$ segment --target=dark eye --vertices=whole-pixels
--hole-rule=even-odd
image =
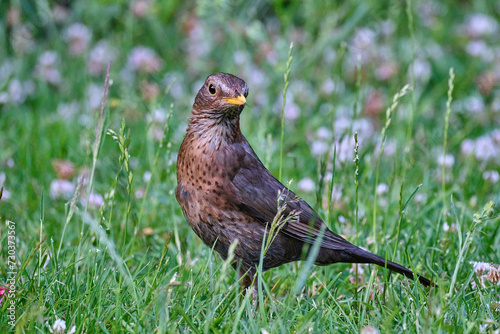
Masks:
[[[210,94],[214,95],[216,93],[216,89],[213,84],[210,84],[209,86],[209,90]]]

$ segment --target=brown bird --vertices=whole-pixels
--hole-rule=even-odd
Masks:
[[[318,237],[323,233],[319,251],[315,260],[316,265],[327,265],[338,262],[351,263],[373,263],[404,275],[412,280],[416,276],[423,285],[430,286],[430,280],[414,273],[405,267],[359,248],[328,229],[323,221],[308,204],[278,181],[263,165],[241,132],[239,124],[239,117],[246,103],[248,88],[244,80],[230,74],[216,73],[209,76],[196,96],[186,135],[180,148],[177,160],[177,180],[176,197],[188,223],[205,244],[215,249],[226,260],[231,243],[238,242],[234,251],[235,262],[233,266],[240,269],[241,285],[245,288],[251,286],[258,265],[264,236],[268,237],[271,226],[277,215],[279,201],[285,209],[280,215],[291,218],[279,227],[263,259],[263,270],[267,270],[289,262],[301,260],[305,257]],[[254,282],[254,294],[257,287]]]

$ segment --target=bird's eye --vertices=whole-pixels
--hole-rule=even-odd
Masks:
[[[209,85],[209,90],[210,94],[214,95],[216,93],[216,89],[214,85],[212,84]]]

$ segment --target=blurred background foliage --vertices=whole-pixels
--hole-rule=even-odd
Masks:
[[[293,179],[292,188],[317,208],[333,229],[371,247],[395,247],[405,243],[406,249],[398,250],[398,257],[427,258],[419,263],[420,269],[427,265],[441,278],[451,274],[460,246],[456,239],[458,220],[465,224],[459,231],[466,231],[474,213],[486,202],[500,200],[500,1],[358,1],[264,1],[96,0],[90,1],[4,0],[0,4],[0,186],[5,187],[0,207],[1,218],[26,222],[19,226],[20,258],[25,260],[40,234],[40,217],[45,221],[43,233],[57,244],[68,212],[68,202],[81,179],[83,183],[77,206],[81,209],[87,205],[118,246],[122,244],[121,228],[138,238],[128,242],[125,254],[144,254],[149,246],[157,259],[169,232],[175,231],[176,241],[168,250],[177,257],[168,265],[169,280],[173,271],[181,267],[183,280],[188,280],[189,268],[197,268],[190,257],[202,258],[208,251],[187,227],[174,197],[176,153],[184,134],[194,97],[207,75],[219,71],[232,73],[247,81],[250,91],[247,106],[242,115],[242,131],[268,168],[276,175],[279,168],[280,131],[283,82],[291,42],[293,55],[285,111],[283,183]],[[118,132],[124,120],[133,181],[130,189],[123,165],[123,154],[111,136],[105,135],[97,163],[93,183],[89,184],[93,147],[108,61],[111,85],[106,105],[104,128]],[[499,263],[498,223],[484,225],[482,238],[473,244],[473,260]],[[91,250],[100,243],[88,228],[81,239],[81,217],[69,225],[60,262],[77,261],[71,248],[83,243]],[[392,116],[380,162],[380,173],[376,172],[387,109],[394,95],[407,83],[413,90],[400,101]],[[354,132],[358,133],[360,148],[359,231],[355,231]],[[450,67],[455,73],[446,153],[443,148],[447,96]],[[421,183],[422,185],[401,218],[400,202],[404,203]],[[172,105],[172,115],[165,138],[163,132]],[[131,268],[142,267],[135,259],[127,260]],[[401,235],[396,237],[396,225],[401,220]],[[158,164],[154,165],[156,151],[161,152]],[[460,277],[465,280],[469,271],[463,270]],[[379,227],[372,236],[372,223]],[[286,279],[280,291],[286,291]],[[158,148],[163,137],[165,146]]]

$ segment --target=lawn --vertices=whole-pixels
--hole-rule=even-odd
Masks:
[[[140,333],[203,332],[226,333],[443,332],[500,333],[500,311],[500,3],[496,1],[277,1],[83,0],[34,1],[14,0],[0,2],[0,235],[0,333]],[[250,92],[241,119],[242,131],[268,170],[311,204],[331,229],[351,242],[405,266],[435,282],[431,289],[376,266],[341,264],[319,267],[307,261],[288,264],[263,273],[264,288],[257,303],[240,289],[236,272],[192,232],[175,198],[177,152],[182,141],[195,95],[209,73],[229,72],[247,81]]]

